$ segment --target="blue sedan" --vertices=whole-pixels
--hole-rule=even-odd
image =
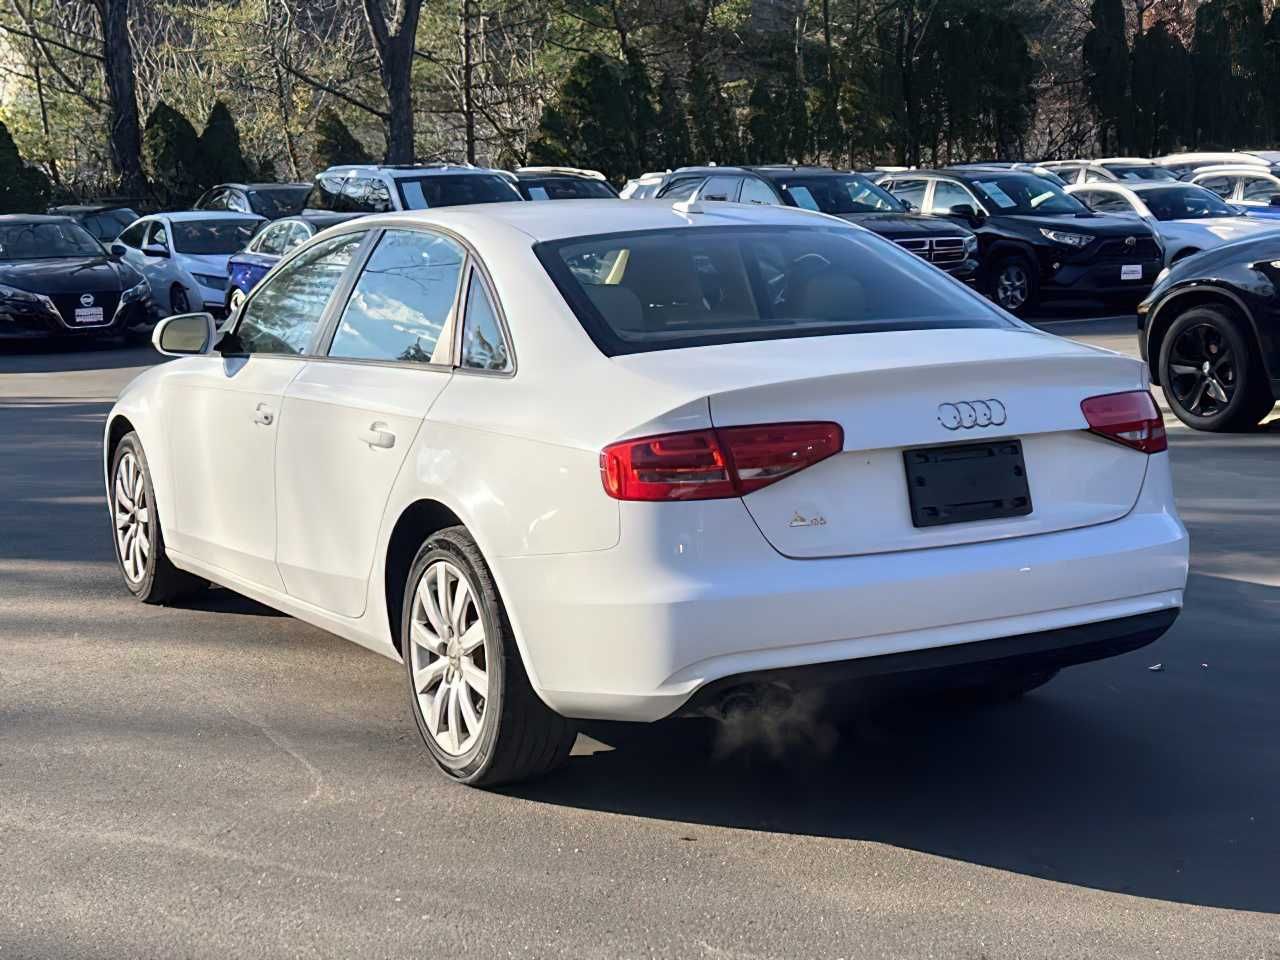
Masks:
[[[237,310],[257,284],[282,257],[326,228],[360,215],[317,212],[279,219],[264,226],[243,250],[231,256],[227,265],[228,278],[226,300],[228,314]]]

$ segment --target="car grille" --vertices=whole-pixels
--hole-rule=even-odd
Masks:
[[[956,263],[965,261],[965,237],[942,237],[940,238],[917,238],[903,239],[895,241],[901,247],[933,263],[939,264]]]
[[[92,292],[93,302],[86,306],[102,308],[103,314],[102,323],[93,325],[77,323],[75,319],[75,311],[83,306],[80,293],[51,296],[65,326],[72,329],[84,329],[93,326],[108,326],[114,319],[120,296],[120,292]]]
[[[1132,262],[1145,260],[1160,259],[1161,255],[1160,248],[1152,237],[1134,237],[1135,243],[1130,247],[1124,238],[1106,239],[1088,259],[1098,262]]]

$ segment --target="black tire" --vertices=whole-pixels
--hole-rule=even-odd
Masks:
[[[564,764],[576,739],[576,725],[544,705],[531,686],[504,607],[491,574],[475,542],[464,527],[456,526],[434,533],[418,551],[407,578],[401,617],[401,637],[411,709],[420,735],[440,769],[451,778],[471,786],[488,787],[530,779],[547,773]],[[418,588],[429,568],[443,560],[466,578],[484,634],[483,649],[484,669],[488,677],[487,694],[482,701],[481,728],[469,749],[456,754],[442,748],[428,723],[414,679],[415,660],[431,647],[420,643],[414,648],[414,617],[424,612],[417,598]],[[423,689],[442,693],[443,681],[438,685],[428,685]],[[463,687],[465,696],[476,698]]]
[[[112,520],[112,541],[119,567],[127,588],[142,603],[164,605],[195,594],[208,587],[208,581],[176,568],[168,559],[149,468],[141,442],[135,432],[130,432],[121,439],[113,454],[109,495],[109,507]],[[127,563],[119,532],[124,502],[119,498],[118,487],[122,462],[130,456],[140,469],[144,502],[147,520],[135,537],[145,537],[146,556],[141,565],[140,576],[135,576]],[[135,562],[133,570],[139,569]]]
[[[179,284],[175,284],[171,287],[170,294],[170,309],[171,315],[185,314],[191,312],[190,302],[185,289]]]
[[[988,296],[1001,307],[1018,316],[1023,316],[1038,304],[1039,292],[1038,278],[1034,264],[1023,254],[1014,253],[997,256],[990,269],[988,288]]]
[[[1180,421],[1196,430],[1212,432],[1233,432],[1253,429],[1265,418],[1276,403],[1252,332],[1242,320],[1225,308],[1213,305],[1191,307],[1175,319],[1163,338],[1158,361],[1159,378],[1168,404]]]
[[[964,686],[951,691],[949,698],[954,702],[969,705],[990,705],[1009,702],[1017,699],[1051,681],[1060,672],[1055,669],[1025,673],[1013,673],[997,677],[983,683]]]

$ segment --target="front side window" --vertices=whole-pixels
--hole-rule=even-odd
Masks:
[[[1209,176],[1195,180],[1196,185],[1203,187],[1213,192],[1223,199],[1230,198],[1234,190],[1235,184],[1234,178],[1226,176]]]
[[[740,195],[739,202],[747,204],[770,205],[779,205],[779,200],[769,185],[762,180],[752,177],[748,177],[744,181]]]
[[[928,181],[921,179],[895,180],[890,190],[894,197],[908,204],[917,211],[922,208],[927,187]]]
[[[478,270],[473,269],[470,277],[464,317],[460,365],[464,368],[502,372],[511,370],[510,352],[490,293]]]
[[[252,246],[255,252],[266,255],[278,256],[282,254],[286,240],[293,225],[289,223],[278,223],[272,225],[263,231],[258,238],[254,240]]]
[[[1272,179],[1259,177],[1243,178],[1243,187],[1241,199],[1247,201],[1268,203],[1274,195],[1280,194],[1280,187]]]
[[[365,235],[361,232],[341,235],[317,245],[287,264],[273,277],[261,285],[242,310],[240,322],[235,331],[239,343],[236,352],[254,354],[299,355],[307,350],[319,322],[332,295]]]
[[[977,213],[974,199],[967,190],[958,184],[948,181],[936,181],[930,212],[936,214],[950,214],[956,206],[968,205]]]
[[[397,181],[405,209],[423,209],[466,204],[515,201],[523,200],[522,196],[509,179],[495,174],[442,174],[409,179],[401,179]]]
[[[219,219],[213,220],[187,221],[175,221],[172,226],[173,243],[175,251],[185,254],[228,255],[244,249],[252,238],[261,220]]]
[[[466,254],[463,247],[448,237],[423,231],[389,230],[383,235],[361,273],[343,313],[328,354],[335,358],[420,363],[448,363],[449,345],[441,335],[452,315]]]
[[[1083,196],[1076,194],[1077,199],[1081,199],[1085,202],[1095,211],[1101,213],[1124,215],[1134,214],[1135,210],[1125,196],[1102,191],[1095,191]]]
[[[305,224],[300,222],[294,222],[289,232],[282,252],[288,252],[306,242],[313,234],[309,227]]]
[[[135,222],[121,233],[118,238],[119,242],[136,249],[140,248],[143,244],[148,222]]]
[[[703,177],[693,177],[675,181],[659,194],[663,200],[684,201],[689,200],[706,179]]]
[[[874,235],[845,227],[753,226],[672,228],[539,243],[534,250],[591,338],[608,355],[722,343],[893,330],[1008,326],[1010,322],[976,295],[957,295],[953,288],[938,284],[935,270],[919,258]]]
[[[711,201],[732,201],[736,199],[740,178],[735,177],[716,176],[708,178],[699,194],[699,199]]]
[[[168,233],[163,223],[157,221],[152,223],[148,244],[168,248]]]
[[[879,212],[901,212],[902,206],[881,188],[860,175],[852,174],[836,176],[797,177],[778,183],[783,195],[792,201],[793,205],[834,215]]]

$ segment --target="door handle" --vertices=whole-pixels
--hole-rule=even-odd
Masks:
[[[390,449],[394,447],[396,439],[395,434],[386,429],[387,424],[382,422],[373,422],[368,429],[360,432],[359,439],[372,448]]]
[[[261,425],[271,425],[274,420],[274,415],[269,406],[265,403],[259,403],[255,409],[254,418],[254,422]]]

